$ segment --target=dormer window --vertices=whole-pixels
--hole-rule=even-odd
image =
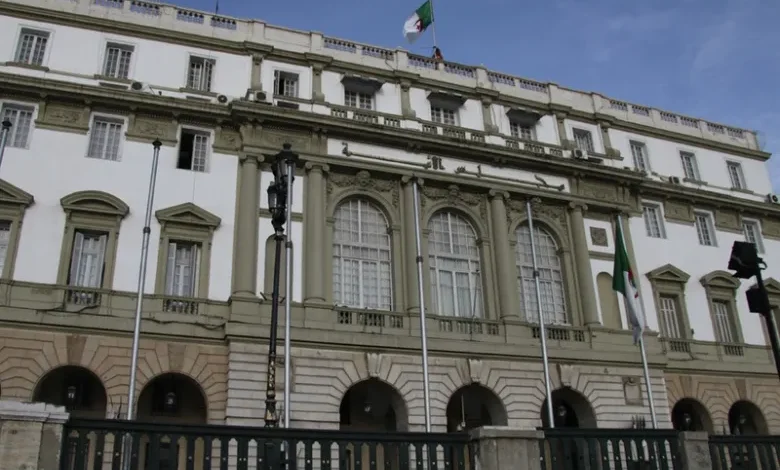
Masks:
[[[462,96],[445,92],[430,92],[428,97],[431,113],[431,121],[441,124],[451,126],[460,126],[459,115],[460,108],[464,105],[465,100]]]
[[[535,136],[534,127],[516,122],[510,120],[510,133],[513,138],[525,140],[535,140]]]
[[[542,115],[532,110],[512,108],[506,112],[510,125],[510,134],[514,139],[529,140],[536,140],[535,128]]]
[[[454,126],[458,126],[458,114],[456,110],[435,105],[431,103],[431,117],[432,121],[437,123]]]
[[[345,74],[342,79],[342,83],[344,87],[344,103],[347,107],[366,110],[376,110],[376,96],[384,83],[372,77],[365,77],[357,75]]]
[[[374,110],[374,98],[373,94],[369,94],[364,92],[345,89],[345,105],[352,108],[370,110]]]

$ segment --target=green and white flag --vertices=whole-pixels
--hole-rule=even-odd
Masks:
[[[620,222],[618,222],[616,227],[613,278],[613,290],[621,293],[624,297],[628,321],[632,327],[634,334],[634,344],[638,344],[637,343],[644,330],[644,320],[639,310],[639,293],[636,285],[635,278],[628,256],[624,240]]]
[[[427,0],[406,21],[404,27],[404,35],[409,42],[412,43],[434,22],[433,15],[432,4],[430,0]]]

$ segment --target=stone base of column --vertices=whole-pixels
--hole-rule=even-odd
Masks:
[[[63,435],[63,426],[70,417],[65,408],[43,403],[25,403],[10,401],[0,401],[0,468],[5,469],[27,468],[32,469],[59,469]]]
[[[540,460],[540,447],[539,443],[544,436],[542,431],[523,430],[507,427],[489,426],[472,430],[469,435],[473,441],[477,441],[479,465],[475,466],[481,470],[500,470],[533,469],[539,468]]]

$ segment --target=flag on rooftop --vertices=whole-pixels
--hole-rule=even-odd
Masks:
[[[637,343],[644,330],[644,320],[639,311],[639,293],[636,284],[634,274],[631,268],[620,223],[616,224],[615,247],[613,277],[613,290],[622,294],[625,300],[626,312],[628,321],[632,327],[634,335],[634,344],[638,344]]]
[[[430,0],[427,0],[406,21],[404,27],[404,35],[411,44],[434,22],[432,4]]]

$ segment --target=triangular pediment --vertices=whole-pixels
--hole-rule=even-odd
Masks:
[[[764,280],[764,284],[767,291],[770,296],[776,296],[780,297],[780,282],[772,278]],[[754,284],[754,285],[750,287],[755,287],[758,285]]]
[[[7,204],[21,205],[27,207],[34,203],[34,197],[30,194],[23,190],[4,180],[0,179],[0,203]]]
[[[720,270],[716,270],[704,276],[700,280],[701,284],[706,287],[717,287],[731,289],[737,289],[740,285],[740,281],[729,272]]]
[[[646,276],[652,281],[661,281],[681,283],[685,283],[690,279],[690,275],[675,266],[671,264],[666,264],[647,273]]]
[[[81,191],[69,194],[61,199],[61,205],[65,211],[75,211],[117,216],[124,217],[129,213],[129,206],[122,200],[108,193],[101,191],[91,191]]]
[[[163,222],[194,226],[217,228],[221,223],[221,219],[217,216],[193,203],[189,202],[159,210],[155,214],[159,222]]]

